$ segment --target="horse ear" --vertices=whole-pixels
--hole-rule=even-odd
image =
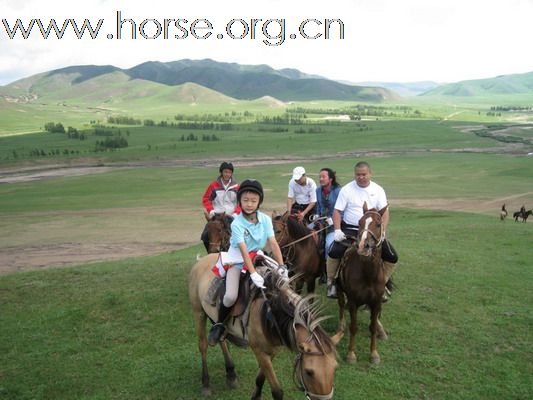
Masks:
[[[379,209],[379,213],[382,217],[383,215],[388,208],[388,203],[387,205],[380,210]]]
[[[369,210],[368,209],[366,201],[364,201],[363,206],[363,213],[365,213]]]
[[[273,210],[272,213],[272,219],[276,219],[274,218],[278,216],[278,215],[277,211]]]
[[[312,351],[311,346],[306,342],[300,342],[298,345],[299,350],[303,353],[310,352]]]
[[[338,346],[337,345],[340,341],[344,335],[344,331],[342,330],[340,330],[334,335],[330,337],[331,340],[334,346]]]

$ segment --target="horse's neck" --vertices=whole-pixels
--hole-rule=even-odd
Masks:
[[[354,268],[352,264],[360,266],[359,273],[367,279],[371,280],[375,280],[383,269],[383,261],[381,257],[381,246],[374,250],[370,257],[361,257],[354,248],[352,256],[346,260],[346,268]],[[355,262],[357,257],[360,262]]]

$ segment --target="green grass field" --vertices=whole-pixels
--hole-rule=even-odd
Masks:
[[[401,261],[396,277],[397,290],[391,302],[385,305],[382,319],[391,338],[379,345],[383,363],[376,367],[368,365],[369,343],[366,314],[361,312],[360,325],[362,334],[357,344],[360,360],[356,365],[348,365],[342,359],[346,353],[347,340],[343,339],[338,350],[341,361],[336,377],[336,398],[367,397],[378,399],[526,399],[532,396],[532,345],[530,335],[532,320],[529,305],[533,299],[528,285],[533,277],[529,267],[533,234],[530,224],[502,223],[494,217],[465,213],[395,210],[392,240],[400,252]],[[200,399],[200,363],[186,289],[187,274],[200,247],[151,257],[62,269],[9,275],[0,278],[0,330],[1,336],[0,399]],[[215,399],[245,399],[250,397],[256,371],[254,356],[246,349],[233,349],[239,377],[237,390],[226,389],[221,355],[218,350],[210,351],[210,364]],[[302,398],[291,382],[292,354],[284,352],[276,360],[276,369],[289,399]],[[334,303],[323,298],[326,314],[335,315],[324,324],[329,333],[335,331],[337,320]],[[270,396],[267,386],[265,398]]]

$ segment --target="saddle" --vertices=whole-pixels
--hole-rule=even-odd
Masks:
[[[248,323],[251,302],[258,292],[256,288],[249,278],[249,271],[245,273],[241,273],[240,276],[238,294],[237,300],[231,308],[229,316],[235,321],[240,322],[240,326],[242,337],[235,336],[228,333],[225,337],[236,346],[243,347],[248,346],[248,339],[246,335],[246,327]],[[222,301],[225,293],[226,279],[215,276],[212,280],[206,295],[206,301],[213,306],[217,307]],[[254,265],[258,267],[262,266],[264,259],[260,256],[256,256],[254,260]]]

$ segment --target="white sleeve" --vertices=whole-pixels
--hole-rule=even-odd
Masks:
[[[340,191],[334,207],[336,209],[340,211],[344,211],[346,207],[347,203],[346,192],[343,187]]]
[[[316,203],[317,201],[317,196],[316,191],[317,187],[315,182],[313,181],[312,180],[312,185],[309,186],[311,186],[310,201],[312,203]]]
[[[293,198],[293,200],[295,196],[293,187],[292,183],[293,181],[292,178],[288,185],[288,198]]]
[[[377,206],[378,210],[380,210],[388,204],[387,198],[385,193],[384,189],[380,187],[380,189],[378,193],[378,197]]]

